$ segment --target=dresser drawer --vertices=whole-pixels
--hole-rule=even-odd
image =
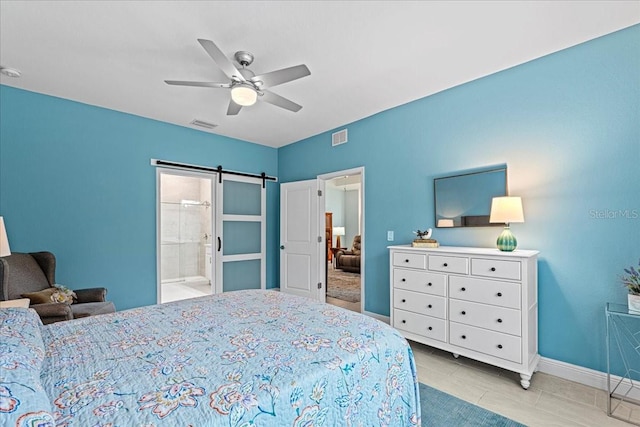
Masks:
[[[454,322],[449,322],[449,342],[453,345],[465,348],[496,357],[517,363],[521,363],[522,359],[521,353],[521,339],[518,337],[475,327]]]
[[[429,255],[428,260],[428,266],[429,270],[440,271],[450,273],[464,274],[468,274],[469,270],[468,262],[468,258],[456,257],[451,256]]]
[[[521,280],[521,263],[517,261],[494,260],[490,259],[472,258],[471,261],[471,273],[472,275],[515,280]]]
[[[434,295],[445,296],[446,292],[446,275],[431,273],[424,271],[420,271],[397,268],[394,268],[393,273],[393,284],[394,288],[404,289],[416,292],[421,292]]]
[[[426,270],[427,260],[427,255],[419,253],[399,252],[395,252],[393,255],[393,266],[412,268],[421,269]]]
[[[446,319],[446,299],[441,296],[437,296],[409,291],[401,289],[394,289],[394,308],[400,309],[439,318]]]
[[[498,306],[516,309],[520,309],[521,287],[520,283],[504,282],[471,278],[467,277],[451,276],[449,282],[449,298],[482,303]]]
[[[451,299],[449,302],[449,319],[452,321],[517,336],[521,336],[521,311],[515,309],[499,307],[483,304],[460,300]]]
[[[393,326],[397,329],[406,331],[415,334],[436,340],[444,342],[446,341],[446,321],[428,316],[414,313],[402,310],[394,309],[393,314]]]

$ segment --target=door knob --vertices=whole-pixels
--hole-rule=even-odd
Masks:
[[[285,248],[284,244],[283,246],[282,244],[280,247],[281,250],[284,250]]]

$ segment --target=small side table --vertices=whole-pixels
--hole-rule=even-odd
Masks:
[[[329,250],[331,250],[333,258],[333,266],[334,270],[337,262],[336,256],[336,253],[341,250],[347,250],[347,248],[335,247],[333,247]]]
[[[624,304],[607,303],[605,308],[606,320],[607,381],[608,390],[607,407],[608,416],[640,426],[640,423],[625,419],[615,414],[616,409],[624,402],[640,405],[638,398],[640,392],[640,314],[629,313],[628,305]],[[611,362],[612,350],[621,359],[624,369],[623,375],[619,378],[611,378]],[[612,399],[618,400],[617,404],[612,408]]]

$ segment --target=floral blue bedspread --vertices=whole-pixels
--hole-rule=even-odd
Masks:
[[[412,352],[404,338],[389,326],[372,318],[328,305],[274,291],[237,291],[224,294],[129,310],[111,314],[40,326],[44,356],[39,377],[51,407],[29,408],[27,413],[20,413],[20,405],[14,403],[12,421],[25,423],[31,421],[25,414],[40,414],[38,420],[44,424],[47,420],[42,413],[50,413],[57,426],[106,427],[144,426],[410,426],[421,425],[417,377]],[[0,376],[0,425],[3,417],[3,385],[16,402],[24,388],[15,384],[4,385]]]

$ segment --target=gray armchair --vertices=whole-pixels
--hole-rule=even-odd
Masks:
[[[22,298],[23,294],[41,291],[52,287],[55,283],[56,258],[51,252],[15,253],[6,257],[0,257],[0,300],[9,300]],[[30,305],[40,316],[44,324],[84,317],[115,312],[115,307],[113,303],[106,300],[107,289],[103,288],[92,288],[90,289],[74,290],[76,296],[72,304],[48,302]]]
[[[336,256],[336,268],[344,271],[360,273],[361,249],[361,236],[357,234],[354,238],[351,250],[341,250],[337,251]]]

